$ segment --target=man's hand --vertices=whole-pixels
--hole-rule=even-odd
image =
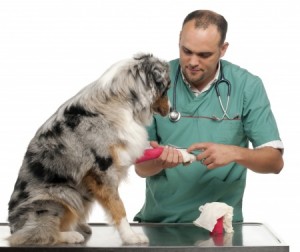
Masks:
[[[151,141],[150,144],[153,148],[162,147],[164,147],[164,149],[160,157],[155,160],[155,165],[159,166],[163,169],[170,168],[174,167],[181,163],[183,163],[183,158],[180,152],[175,148],[168,146],[160,146],[157,142],[153,141]]]
[[[195,150],[199,150],[200,152],[201,153],[196,156],[196,159],[206,166],[207,166],[208,169],[211,169],[219,167],[224,166],[234,161],[234,157],[235,153],[234,148],[231,147],[233,146],[220,144],[213,143],[209,143],[203,142],[205,143],[196,143],[190,146],[186,151],[191,152]]]

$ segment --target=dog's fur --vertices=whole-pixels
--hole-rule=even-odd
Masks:
[[[140,53],[131,59],[118,62],[110,68],[97,80],[86,87],[60,107],[40,128],[28,146],[9,204],[9,221],[12,235],[8,238],[11,245],[28,244],[43,244],[76,243],[83,242],[86,236],[92,232],[86,221],[92,204],[96,200],[101,204],[111,218],[112,223],[117,229],[124,243],[131,244],[148,242],[147,237],[133,232],[127,220],[124,207],[118,193],[118,186],[120,182],[126,175],[128,169],[143,152],[147,145],[147,133],[144,126],[150,125],[154,111],[166,117],[169,110],[169,102],[166,94],[170,84],[168,63],[150,55]]]

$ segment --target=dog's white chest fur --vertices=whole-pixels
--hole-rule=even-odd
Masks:
[[[124,119],[123,129],[118,132],[119,139],[122,139],[126,144],[126,148],[124,149],[120,149],[119,154],[119,159],[121,162],[120,166],[128,166],[134,163],[136,159],[140,157],[143,153],[144,149],[146,149],[148,145],[148,140],[147,142],[148,137],[147,133],[144,127],[135,122],[131,116],[127,113],[126,115],[126,113],[122,115],[123,121]]]

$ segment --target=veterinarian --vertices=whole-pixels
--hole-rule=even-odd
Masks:
[[[179,40],[180,58],[170,62],[172,86],[168,93],[173,109],[171,118],[155,115],[153,123],[148,130],[151,147],[166,146],[159,158],[135,165],[136,173],[142,177],[146,177],[146,194],[145,203],[133,220],[141,222],[193,222],[199,215],[199,206],[212,202],[224,202],[234,208],[233,222],[243,221],[242,203],[248,169],[258,173],[280,173],[283,167],[283,146],[264,86],[261,79],[242,68],[227,61],[221,59],[225,54],[229,44],[226,42],[227,22],[224,17],[214,12],[206,10],[200,10],[190,13],[184,20]],[[182,164],[182,155],[174,148],[167,145],[183,147],[196,154],[198,161],[186,166]],[[254,149],[249,148],[250,141]]]

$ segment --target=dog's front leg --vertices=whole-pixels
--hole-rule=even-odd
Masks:
[[[110,188],[104,186],[101,191],[99,195],[98,199],[109,215],[111,216],[113,223],[117,229],[122,240],[126,244],[132,244],[149,243],[148,238],[143,234],[135,233],[130,226],[126,217],[125,209],[122,201],[119,196],[117,188]]]
[[[128,244],[140,244],[149,242],[148,238],[143,234],[135,233],[130,226],[126,217],[126,212],[122,201],[119,195],[117,187],[111,185],[101,184],[97,183],[92,176],[86,177],[86,182],[88,182],[90,188],[93,192],[96,199],[103,207],[108,215],[110,216],[114,226],[115,226],[118,231],[123,243]]]
[[[137,244],[148,243],[149,241],[147,237],[143,234],[134,232],[130,226],[126,217],[125,215],[120,221],[120,223],[115,225],[117,226],[116,227],[123,242],[123,243],[128,244]]]

